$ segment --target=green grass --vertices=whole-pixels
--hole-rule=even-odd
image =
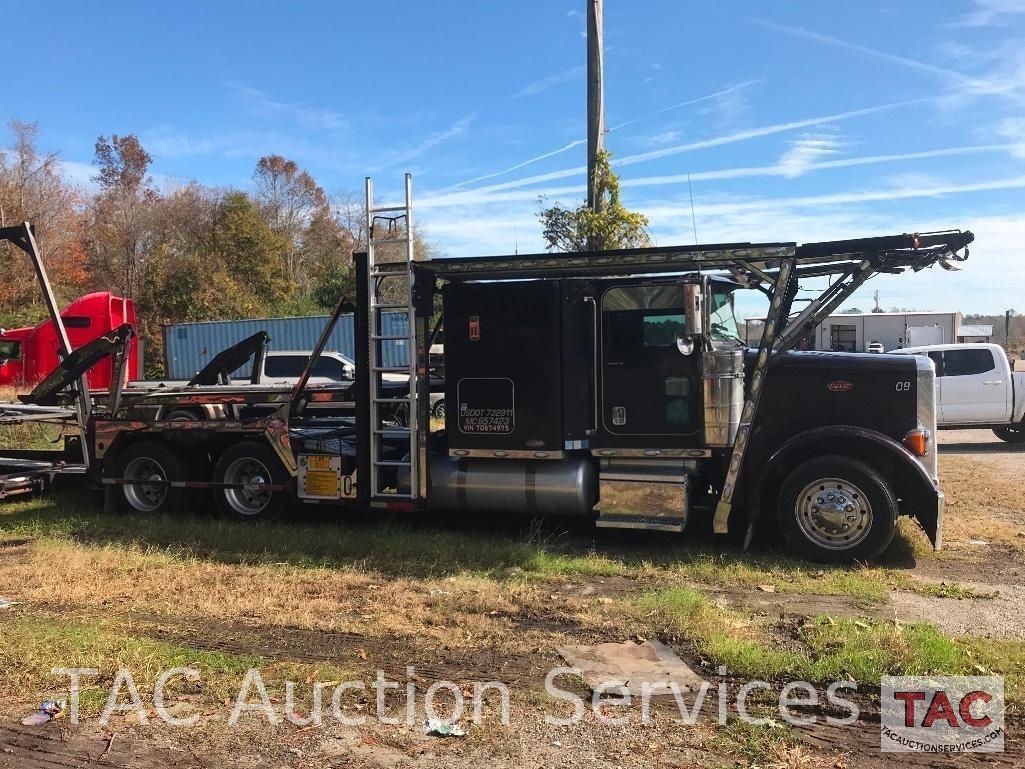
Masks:
[[[819,616],[804,625],[790,644],[783,644],[741,614],[713,605],[702,593],[688,588],[670,588],[645,592],[635,603],[639,614],[659,634],[692,642],[703,656],[727,667],[731,674],[772,679],[784,677],[820,682],[847,680],[876,685],[882,675],[975,674],[995,672],[1007,676],[1008,689],[1016,697],[1021,697],[1025,659],[1025,644],[1014,641],[993,642],[988,639],[955,640],[926,623],[904,623]]]
[[[0,662],[5,690],[16,692],[66,692],[70,679],[50,673],[53,668],[96,668],[100,672],[94,677],[83,678],[80,704],[82,715],[92,715],[102,710],[117,670],[127,668],[141,692],[152,691],[153,684],[162,671],[172,668],[193,666],[199,669],[206,692],[215,701],[237,694],[238,686],[248,668],[261,666],[262,657],[197,650],[127,633],[111,624],[58,621],[23,615],[4,623],[0,639]],[[174,681],[166,687],[172,693],[178,682]]]
[[[61,427],[55,424],[25,423],[24,424],[0,426],[0,449],[60,450],[63,446]]]
[[[757,766],[775,757],[788,748],[792,748],[800,744],[787,726],[776,721],[771,721],[766,724],[754,724],[732,716],[716,735],[713,741],[714,745],[732,754],[740,756]]]
[[[162,672],[179,667],[195,667],[200,673],[198,690],[205,706],[221,707],[227,698],[233,703],[248,669],[258,668],[270,694],[282,699],[286,680],[295,682],[296,702],[304,703],[310,700],[310,666],[296,661],[264,658],[260,656],[197,649],[162,641],[137,633],[113,620],[65,621],[22,615],[4,623],[0,639],[0,681],[7,698],[18,696],[67,698],[69,677],[52,675],[52,668],[96,668],[97,676],[83,677],[80,695],[80,712],[85,717],[98,714],[104,707],[117,671],[123,668],[130,672],[146,706],[151,705],[154,684]],[[353,673],[321,662],[317,667],[319,681],[342,680]],[[189,685],[180,678],[172,678],[164,689],[167,694],[176,694]],[[122,688],[122,702],[129,701]]]

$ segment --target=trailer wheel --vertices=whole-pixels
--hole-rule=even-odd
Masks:
[[[432,409],[432,417],[439,419],[445,419],[446,409],[445,400],[441,399],[435,403]]]
[[[994,434],[1003,441],[1014,444],[1025,443],[1025,422],[1012,425],[1004,426],[993,429]]]
[[[173,447],[152,441],[144,441],[128,447],[116,458],[111,472],[114,477],[135,483],[116,486],[113,493],[113,502],[120,511],[131,513],[177,512],[183,509],[188,498],[188,490],[180,487],[171,487],[164,482],[192,480],[187,477],[190,465],[184,456]],[[139,483],[148,480],[160,483]]]
[[[778,515],[788,545],[811,560],[833,563],[844,563],[871,558],[883,550],[894,536],[898,511],[896,498],[884,478],[873,468],[859,460],[841,456],[825,456],[806,461],[791,472],[782,485],[778,501]]]
[[[203,417],[201,413],[191,409],[185,409],[179,408],[171,411],[161,416],[161,421],[172,421],[176,422],[191,421],[202,421]]]
[[[271,491],[258,488],[264,484],[287,485],[289,478],[276,454],[269,446],[252,441],[248,441],[231,447],[224,452],[215,465],[213,476],[215,483],[241,484],[242,488],[214,488],[214,496],[218,509],[226,515],[244,519],[265,518],[274,516],[281,512],[287,503],[287,493],[283,491]]]

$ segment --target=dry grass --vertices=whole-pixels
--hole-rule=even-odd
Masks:
[[[1021,501],[1021,472],[994,472],[991,462],[993,458],[984,456],[945,455],[941,452],[940,472],[942,484],[947,496],[947,507],[944,525],[944,539],[951,548],[968,547],[970,540],[983,540],[1007,544],[1019,550],[1025,549],[1025,539],[1021,536],[1025,528],[1025,508]]]
[[[414,639],[419,644],[445,644],[453,648],[502,645],[512,654],[537,641],[532,632],[511,633],[508,618],[545,612],[548,595],[539,585],[526,583],[503,584],[469,574],[439,579],[388,578],[372,572],[277,565],[233,565],[122,546],[83,547],[75,542],[32,542],[16,560],[11,558],[0,572],[0,594],[34,606],[52,605],[84,615],[95,615],[116,607],[130,606],[134,611],[165,616],[358,633],[369,638]],[[562,604],[564,614],[574,614],[573,601]]]

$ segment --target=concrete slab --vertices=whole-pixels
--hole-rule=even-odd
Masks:
[[[618,685],[621,691],[640,696],[643,685],[647,683],[651,694],[672,694],[670,684],[675,683],[679,692],[693,692],[699,689],[703,680],[668,647],[657,641],[647,641],[640,643],[629,641],[624,643],[607,643],[595,645],[559,646],[557,650],[569,666],[577,668],[587,685],[593,690],[603,686]]]

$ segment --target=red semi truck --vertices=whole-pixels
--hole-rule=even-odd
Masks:
[[[34,327],[0,330],[0,386],[23,387],[35,385],[56,368],[60,360],[58,353],[60,348],[54,323],[48,320]],[[102,291],[88,294],[75,300],[61,311],[71,345],[75,349],[126,323],[136,326],[136,315],[133,300]],[[100,361],[87,372],[88,383],[91,388],[109,389],[111,385],[112,367],[109,357]],[[129,343],[128,358],[128,380],[139,379],[138,339],[133,337]]]

